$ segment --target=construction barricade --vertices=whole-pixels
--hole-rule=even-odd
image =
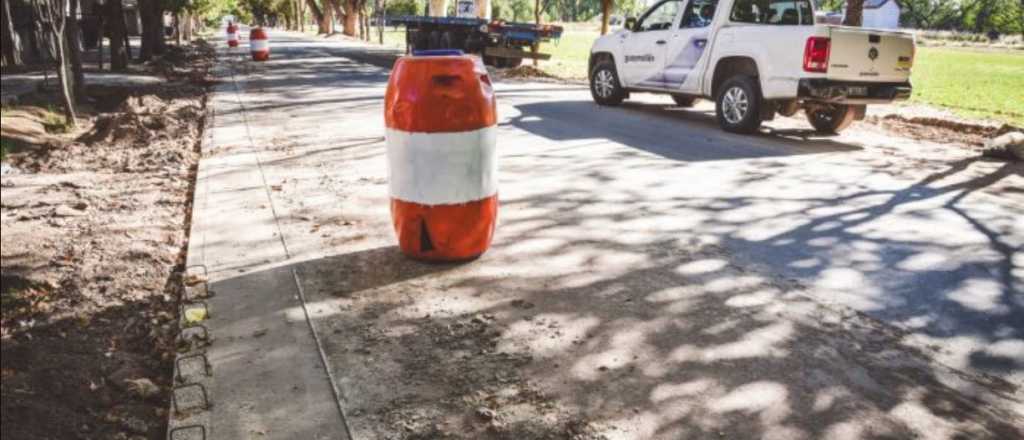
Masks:
[[[392,220],[402,252],[415,259],[439,261],[458,261],[476,258],[489,248],[496,225],[498,206],[495,97],[486,70],[478,58],[463,55],[458,51],[426,51],[398,59],[394,66],[387,89],[385,107],[387,151]]]
[[[250,31],[249,42],[253,61],[265,61],[269,59],[270,51],[269,38],[265,30],[257,26]]]

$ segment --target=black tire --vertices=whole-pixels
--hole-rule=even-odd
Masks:
[[[412,34],[411,39],[412,47],[414,51],[418,51],[427,50],[429,47],[429,33],[422,31],[416,31]]]
[[[429,40],[428,47],[431,51],[432,50],[442,49],[441,42],[441,32],[435,30],[429,33],[428,42]]]
[[[718,91],[716,98],[716,114],[720,127],[725,131],[742,134],[753,134],[759,130],[761,123],[761,97],[758,83],[756,78],[739,74],[725,81]]]
[[[684,95],[672,95],[672,99],[679,107],[683,107],[688,108],[692,107],[695,105],[698,98],[696,97]]]
[[[440,49],[458,49],[455,42],[455,37],[452,32],[445,32],[441,35],[439,43]]]
[[[606,60],[598,62],[590,73],[590,89],[593,100],[598,104],[604,106],[618,106],[627,96],[627,92],[621,85],[614,63]]]
[[[827,134],[838,134],[843,130],[851,125],[855,119],[856,113],[852,105],[828,105],[805,110],[807,120],[818,133]]]

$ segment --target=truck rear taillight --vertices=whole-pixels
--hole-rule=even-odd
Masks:
[[[803,69],[808,72],[826,73],[828,69],[828,64],[830,48],[830,39],[826,37],[809,37],[806,43],[804,57]]]

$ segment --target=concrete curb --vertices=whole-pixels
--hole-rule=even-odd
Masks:
[[[168,410],[168,428],[166,436],[169,440],[202,440],[207,438],[210,431],[210,414],[207,410],[181,417],[176,406],[185,400],[179,400],[179,392],[195,389],[194,385],[202,386],[208,408],[212,403],[212,397],[209,393],[213,379],[209,361],[206,357],[205,348],[212,343],[212,336],[205,327],[191,327],[185,315],[185,304],[200,300],[204,300],[215,294],[209,289],[207,269],[202,265],[186,267],[184,275],[183,298],[178,299],[182,307],[179,310],[179,336],[188,344],[189,350],[183,352],[179,350],[175,358],[171,381],[176,385],[172,389],[171,404]],[[211,148],[213,142],[212,131],[215,122],[216,114],[212,101],[212,96],[216,91],[211,90],[206,99],[206,105],[199,150],[201,162],[203,153]],[[186,378],[182,368],[188,360],[202,361],[206,374],[199,376],[198,381],[187,383],[179,383],[179,379]],[[195,187],[197,191],[193,195],[191,225],[195,220],[196,208],[205,202],[205,192],[201,196],[198,191],[198,184],[201,179],[197,163],[197,169]],[[194,341],[196,345],[205,344],[200,347],[195,347],[189,335],[198,331],[189,328],[202,328],[205,334],[201,334],[200,338]],[[191,286],[188,280],[202,280],[199,284]],[[194,239],[190,230],[189,243]]]

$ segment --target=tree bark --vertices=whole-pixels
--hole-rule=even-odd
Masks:
[[[375,9],[377,16],[378,34],[379,44],[384,45],[384,30],[386,15],[386,0],[375,0]]]
[[[323,0],[325,4],[323,8],[323,22],[321,25],[325,35],[333,35],[335,32],[334,24],[335,18],[334,0]]]
[[[70,127],[77,127],[75,107],[75,102],[73,98],[74,80],[69,60],[70,55],[67,40],[68,18],[65,14],[68,3],[64,0],[47,0],[37,6],[40,18],[45,17],[43,21],[47,29],[57,63],[57,74],[61,88],[61,92],[64,108],[65,123]]]
[[[324,35],[325,34],[329,34],[329,28],[325,17],[324,10],[329,9],[328,7],[323,10],[317,5],[316,0],[306,0],[306,4],[318,25],[318,34]]]
[[[356,36],[359,31],[359,3],[355,0],[346,0],[344,15],[338,15],[343,17],[343,34],[349,36]],[[333,0],[336,5],[338,0]]]
[[[612,0],[601,0],[602,17],[601,26],[601,35],[606,35],[609,30],[609,21],[611,12],[611,8]]]
[[[82,63],[81,51],[82,45],[81,38],[81,34],[77,19],[80,4],[80,0],[69,0],[69,14],[66,25],[66,37],[67,51],[69,56],[70,70],[72,77],[72,92],[75,99],[81,99],[84,95],[84,85],[85,81]]]
[[[182,26],[181,13],[173,13],[173,24],[175,31],[175,44],[181,47],[182,41]]]
[[[0,33],[0,45],[2,45],[2,58],[4,65],[11,66],[18,66],[24,64],[21,56],[22,48],[20,38],[14,27],[10,9],[10,0],[2,0],[2,5],[0,5],[0,11],[2,11],[2,22],[0,22],[0,27],[2,27],[2,33]]]
[[[165,47],[163,24],[163,11],[160,0],[140,0],[139,5],[142,22],[142,45],[139,56],[139,61],[146,61],[151,60],[154,56],[163,54]]]
[[[191,12],[186,12],[185,16],[185,20],[182,29],[183,37],[186,43],[191,43],[193,36],[193,28],[194,18]]]
[[[843,24],[849,26],[854,26],[858,27],[862,26],[863,16],[863,0],[849,0],[847,3],[847,12]]]
[[[365,0],[361,2],[360,13],[359,12],[361,27],[360,38],[365,41],[371,41],[371,35],[369,18],[369,14],[366,13],[366,9]]]
[[[542,25],[541,20],[542,15],[541,6],[541,0],[535,0],[535,6],[534,10],[535,14],[535,24],[538,26]],[[535,55],[532,62],[534,67],[539,67],[539,62],[536,56],[539,51],[539,45],[535,43],[531,45],[531,52]]]
[[[110,61],[112,71],[124,71],[127,67],[130,56],[125,43],[127,40],[127,31],[126,27],[122,0],[108,0],[105,6],[107,17],[104,21],[109,31],[111,60]]]

